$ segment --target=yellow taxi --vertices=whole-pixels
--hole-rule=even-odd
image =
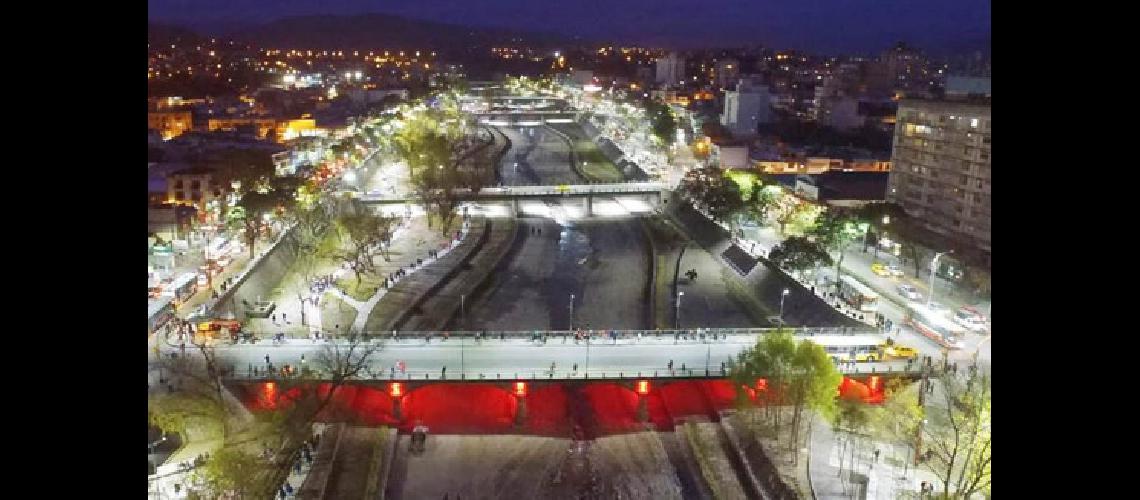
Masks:
[[[881,351],[885,357],[897,359],[915,359],[918,355],[917,351],[913,348],[896,344],[885,344],[881,347]]]
[[[877,275],[885,277],[890,277],[892,274],[889,268],[884,263],[876,262],[872,263],[870,267],[872,272]]]

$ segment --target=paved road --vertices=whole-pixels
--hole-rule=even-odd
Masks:
[[[492,338],[478,343],[470,339],[432,340],[431,345],[419,340],[388,343],[373,358],[371,371],[386,377],[397,361],[405,361],[408,376],[422,380],[425,374],[437,380],[444,365],[449,379],[458,378],[462,370],[470,378],[477,378],[480,373],[493,380],[498,373],[505,378],[550,376],[551,362],[555,363],[556,377],[581,377],[588,367],[591,377],[637,374],[667,376],[667,363],[672,359],[678,376],[682,366],[702,375],[707,363],[710,370],[719,371],[720,363],[756,343],[753,336],[730,336],[728,340],[708,343],[697,341],[682,341],[676,344],[670,338],[619,341],[616,345],[611,341],[594,339],[587,348],[585,340],[575,344],[573,339],[550,338],[546,344],[516,340],[500,341]],[[294,341],[284,345],[219,346],[216,351],[219,359],[234,366],[238,376],[244,376],[250,366],[264,368],[266,354],[275,366],[286,364],[300,366],[300,356],[304,353],[307,363],[312,363],[326,348],[326,344]],[[881,371],[901,369],[906,363],[857,363],[860,372]],[[572,372],[574,363],[579,364],[577,373]]]

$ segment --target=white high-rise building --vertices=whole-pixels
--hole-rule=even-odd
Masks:
[[[887,200],[897,203],[929,229],[971,245],[988,253],[991,249],[991,108],[988,102],[968,102],[905,100],[898,105],[892,157],[892,163]]]
[[[724,112],[721,116],[721,124],[730,130],[733,134],[746,136],[756,134],[759,124],[771,122],[770,95],[767,85],[753,78],[740,79],[735,90],[726,91]]]
[[[656,83],[671,86],[677,86],[685,78],[685,60],[676,53],[671,53],[666,56],[658,59],[656,62]]]

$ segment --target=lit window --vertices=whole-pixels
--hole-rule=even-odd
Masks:
[[[979,119],[975,118],[972,118],[970,122],[970,126],[973,128],[977,128],[979,124]]]

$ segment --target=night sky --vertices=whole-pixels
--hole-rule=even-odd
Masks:
[[[374,12],[448,23],[552,32],[594,39],[678,47],[720,46],[758,44],[779,48],[793,48],[828,54],[877,53],[900,39],[934,53],[976,48],[989,41],[991,0],[517,0],[148,0],[149,18],[153,21],[175,22],[211,34],[228,32],[244,24],[265,22],[286,16],[316,14],[353,14]]]

